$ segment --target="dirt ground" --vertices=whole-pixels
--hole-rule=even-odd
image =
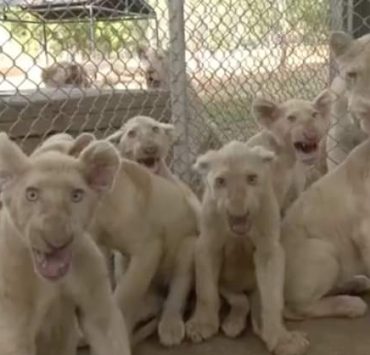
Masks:
[[[288,327],[307,332],[310,338],[311,346],[307,355],[370,355],[370,312],[368,312],[365,317],[357,319],[331,319],[313,320],[301,322],[292,322],[288,323]],[[249,328],[245,335],[235,340],[228,339],[221,335],[201,344],[192,345],[194,344],[185,343],[177,347],[167,349],[158,344],[157,340],[154,338],[138,346],[134,350],[133,355],[241,355],[268,355],[268,353],[259,339],[252,334]],[[82,352],[78,355],[88,355],[88,352]]]

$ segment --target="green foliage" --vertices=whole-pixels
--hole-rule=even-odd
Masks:
[[[307,44],[319,43],[325,40],[328,32],[329,0],[185,0],[186,35],[187,45],[190,49],[203,47],[213,51],[219,49],[229,51],[239,47],[248,47],[267,43],[277,32],[289,33],[300,36],[301,40]],[[148,40],[148,28],[153,29],[154,23],[145,20],[135,21],[122,21],[116,22],[99,22],[94,25],[94,38],[95,48],[105,54],[113,53],[123,49],[135,50],[137,43],[142,43]],[[74,23],[72,24],[55,24],[47,26],[48,46],[52,54],[57,55],[63,51],[74,53],[78,52],[83,55],[87,56],[93,46],[91,40],[91,28],[89,23]],[[42,48],[43,29],[41,25],[15,23],[5,24],[16,40],[23,45],[25,51],[32,55],[38,53]],[[147,0],[156,9],[159,22],[159,30],[160,42],[164,48],[168,40],[167,0]],[[13,18],[21,17],[26,20],[35,19],[29,14],[21,13],[20,10],[15,10]]]
[[[71,53],[78,53],[87,57],[92,49],[95,48],[99,51],[106,54],[116,53],[124,48],[127,49],[135,50],[137,43],[141,41],[145,34],[148,23],[146,20],[134,21],[128,21],[120,20],[116,22],[98,22],[91,26],[89,22],[48,24],[46,26],[46,34],[49,51],[56,56],[63,51],[67,51]],[[5,23],[5,27],[10,31],[13,38],[23,46],[25,52],[34,55],[42,49],[43,37],[43,28],[42,24],[23,23],[14,21]],[[30,14],[25,13],[16,8],[11,15],[12,18],[30,21],[35,21],[35,17]]]

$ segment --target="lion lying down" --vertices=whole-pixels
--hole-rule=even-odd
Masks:
[[[28,157],[2,132],[0,138],[0,182],[3,206],[0,212],[0,351],[1,355],[44,355],[48,354],[67,355],[75,353],[77,338],[75,314],[77,308],[80,323],[95,354],[129,355],[130,351],[124,322],[112,296],[103,257],[94,243],[86,232],[100,200],[111,188],[120,163],[115,149],[108,142],[95,142],[82,151],[78,159],[53,151]]]

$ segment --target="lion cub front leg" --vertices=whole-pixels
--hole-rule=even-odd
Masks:
[[[159,241],[152,241],[146,243],[137,254],[131,255],[129,264],[126,271],[117,282],[117,285],[115,291],[115,298],[126,320],[130,334],[132,333],[134,325],[139,313],[139,309],[140,305],[144,299],[146,294],[155,275],[157,273],[163,250],[163,244]]]
[[[283,298],[284,270],[284,255],[283,250],[278,240],[264,244],[263,242],[256,246],[254,258],[256,270],[257,282],[261,299],[261,312],[262,328],[258,332],[266,343],[268,350],[273,352],[278,355],[300,355],[306,353],[309,343],[303,334],[298,332],[291,332],[286,329],[283,323],[282,312],[284,303]]]
[[[188,337],[194,342],[200,342],[209,338],[217,333],[219,329],[219,317],[220,299],[218,287],[219,277],[221,267],[222,247],[216,247],[210,238],[204,237],[202,234],[196,243],[195,250],[195,263],[196,285],[196,307],[193,315],[186,325],[186,332]]]
[[[75,273],[69,284],[69,290],[77,307],[77,311],[79,322],[93,353],[97,355],[103,355],[107,354],[116,355],[131,355],[129,339],[125,323],[122,315],[115,301],[111,288],[107,267],[103,256],[94,242],[89,238],[85,238],[84,242],[81,244],[75,254]]]
[[[169,288],[169,293],[164,304],[162,316],[159,325],[158,330],[160,341],[163,345],[170,346],[180,344],[185,335],[185,326],[183,318],[183,314],[186,303],[191,287],[192,287],[194,266],[194,247],[196,239],[192,237],[190,237],[184,240],[179,249],[173,274]]]

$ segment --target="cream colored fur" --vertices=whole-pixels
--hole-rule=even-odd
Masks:
[[[77,63],[63,61],[61,62],[57,62],[46,68],[43,68],[41,75],[42,81],[44,82],[46,87],[54,88],[77,87],[86,88],[91,86],[91,79],[82,65]]]
[[[222,133],[215,125],[209,115],[199,95],[193,86],[190,77],[187,77],[186,89],[187,101],[188,102],[187,109],[190,124],[188,133],[190,153],[194,158],[210,149],[217,149],[221,147],[223,140],[228,137],[222,137]],[[170,91],[170,75],[169,52],[160,50],[149,47],[149,48],[139,48],[139,56],[141,60],[148,89],[161,89]],[[196,191],[200,195],[200,182],[195,175],[191,177],[191,185]]]
[[[58,133],[50,136],[38,147],[34,151],[31,156],[34,156],[45,153],[45,152],[56,151],[73,156],[78,156],[82,151],[86,147],[93,141],[96,139],[92,134],[88,133],[82,133],[75,138],[71,135],[67,133]],[[113,255],[110,249],[105,247],[99,246],[101,252],[103,253],[109,273],[109,279],[113,288],[115,285],[115,281],[114,266],[112,265],[112,261]],[[78,348],[89,346],[84,336],[79,331]]]
[[[174,125],[166,123],[159,122],[152,118],[147,116],[135,116],[127,121],[120,130],[114,133],[106,139],[112,142],[116,143],[120,152],[123,157],[137,162],[146,167],[153,173],[172,181],[182,188],[187,196],[197,215],[200,215],[200,203],[197,197],[187,185],[171,172],[166,162],[168,158],[169,152],[176,138]]]
[[[334,80],[331,86],[332,91],[336,94],[331,115],[331,126],[327,140],[327,163],[329,170],[334,169],[337,165],[343,161],[352,149],[367,138],[370,130],[370,35],[365,35],[357,39],[353,39],[347,34],[343,32],[333,32],[330,38],[330,47],[339,70],[339,74]]]
[[[75,138],[73,138],[70,134],[66,133],[58,133],[48,137],[41,145],[36,148],[32,154],[34,156],[43,153],[51,151],[56,151],[73,156],[78,156],[85,147],[90,143],[96,139],[92,134],[86,133],[82,133]]]
[[[353,280],[355,276],[363,274],[370,277],[370,218],[369,202],[370,194],[370,167],[369,163],[370,149],[370,141],[367,140],[353,150],[343,162],[334,170],[313,185],[301,195],[288,212],[282,224],[282,240],[286,255],[286,284],[285,291],[287,316],[295,318],[322,317],[356,317],[361,316],[365,313],[367,308],[366,303],[356,296],[340,295],[333,295],[332,289],[340,289],[342,285]]]
[[[196,244],[195,254],[196,284],[196,311],[186,325],[187,334],[189,338],[196,342],[207,339],[218,332],[219,326],[220,292],[230,305],[231,309],[221,326],[225,334],[232,337],[239,335],[244,330],[246,319],[250,309],[248,298],[245,293],[258,292],[261,298],[261,326],[254,322],[255,330],[267,345],[268,349],[276,354],[304,354],[309,343],[301,333],[287,331],[282,320],[284,269],[284,256],[280,243],[279,227],[280,219],[279,206],[273,190],[270,167],[275,154],[262,147],[249,147],[244,143],[233,141],[226,145],[218,151],[211,151],[199,157],[194,168],[203,175],[206,188],[203,203],[201,225],[201,234]]]
[[[193,248],[198,229],[196,216],[183,190],[178,185],[151,173],[137,163],[122,158],[121,167],[114,188],[104,199],[97,212],[93,232],[99,243],[120,252],[129,259],[127,269],[117,283],[115,295],[123,313],[128,321],[131,332],[142,316],[142,309],[158,288],[165,287],[168,291],[168,295],[165,300],[158,327],[159,338],[163,345],[172,345],[180,343],[184,336],[183,312],[188,294],[192,284],[193,276]]]
[[[320,144],[324,141],[329,125],[329,115],[331,104],[331,93],[326,89],[311,102],[306,100],[292,99],[279,104],[271,100],[260,98],[255,99],[253,103],[253,111],[258,123],[263,127],[262,131],[248,140],[247,145],[252,146],[260,145],[275,152],[277,157],[272,166],[273,176],[273,186],[279,204],[283,212],[294,201],[307,185],[307,179],[320,161]],[[310,152],[304,153],[296,144],[311,144],[313,148]]]
[[[159,122],[149,116],[140,116],[131,117],[120,129],[106,139],[116,144],[123,158],[126,158],[137,162],[153,173],[162,177],[174,183],[183,190],[190,205],[193,209],[199,221],[201,205],[197,197],[187,185],[171,172],[166,162],[171,148],[176,138],[174,125],[166,123]],[[117,280],[124,273],[128,265],[127,261],[119,253],[115,253],[114,261],[115,277]],[[136,332],[134,342],[140,342],[145,336]],[[158,306],[158,296],[152,310],[149,306],[148,314],[152,314]]]
[[[119,158],[113,147],[108,142],[97,142],[82,152],[78,159],[53,151],[28,157],[2,132],[0,136],[0,181],[2,189],[3,208],[0,212],[0,354],[5,355],[42,355],[51,354],[69,355],[75,353],[77,340],[75,313],[77,307],[80,322],[95,354],[131,354],[124,322],[111,293],[103,259],[95,244],[86,231],[90,224],[100,200],[112,186],[119,166]]]

